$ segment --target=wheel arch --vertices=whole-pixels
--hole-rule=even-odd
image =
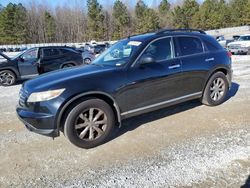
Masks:
[[[69,62],[62,63],[60,66],[60,69],[62,69],[65,65],[70,64],[76,66],[77,66],[77,63],[73,61],[69,61]]]
[[[3,67],[5,68],[0,68],[0,72],[5,70],[12,71],[15,75],[18,80],[20,78],[20,74],[19,74],[18,70],[14,69],[16,68],[8,67]]]
[[[119,107],[114,98],[110,95],[104,92],[101,92],[95,91],[93,92],[89,92],[81,94],[78,95],[72,98],[64,104],[59,113],[57,117],[57,129],[59,132],[60,128],[62,128],[64,120],[65,120],[64,117],[67,112],[68,112],[67,110],[83,101],[89,98],[96,98],[100,99],[104,101],[111,106],[112,109],[115,115],[116,121],[119,125],[120,127],[121,123],[121,120],[120,111]]]
[[[210,71],[207,78],[205,83],[203,87],[203,91],[202,89],[203,93],[209,80],[216,72],[220,72],[224,73],[228,80],[229,84],[230,87],[231,85],[231,77],[230,70],[228,68],[224,67],[216,67],[216,68]]]

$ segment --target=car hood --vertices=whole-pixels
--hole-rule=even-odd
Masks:
[[[232,42],[228,44],[228,46],[233,45],[240,45],[238,46],[245,45],[249,45],[250,47],[250,41],[234,41],[236,42]]]
[[[10,63],[7,61],[9,60],[3,59],[3,61],[0,57],[0,66],[3,65]]]
[[[0,53],[0,58],[1,56],[7,60],[10,60],[11,58],[1,52]]]
[[[34,92],[47,90],[59,88],[63,86],[65,82],[69,82],[74,85],[74,79],[81,79],[85,77],[90,78],[91,75],[96,75],[97,73],[109,71],[115,69],[115,67],[110,67],[106,66],[104,67],[96,65],[84,65],[86,66],[63,69],[44,74],[32,80],[28,81],[24,84],[24,88],[29,92]]]

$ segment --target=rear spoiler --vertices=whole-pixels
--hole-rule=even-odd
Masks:
[[[3,53],[1,52],[0,51],[0,56],[1,56],[7,59],[8,60],[12,59]]]

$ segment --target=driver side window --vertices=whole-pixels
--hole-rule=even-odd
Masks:
[[[167,38],[160,39],[156,41],[151,43],[143,53],[140,58],[139,63],[141,59],[145,57],[151,57],[156,61],[154,62],[159,62],[174,58],[173,57],[172,46],[171,37]]]
[[[25,61],[32,60],[37,58],[38,49],[36,48],[28,50],[20,57]]]

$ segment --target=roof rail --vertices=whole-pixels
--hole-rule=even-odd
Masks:
[[[179,31],[184,32],[198,32],[202,34],[207,34],[202,30],[194,29],[190,29],[188,28],[186,29],[164,29],[160,30],[157,32],[155,33],[158,34],[162,34],[170,32],[175,32]]]

